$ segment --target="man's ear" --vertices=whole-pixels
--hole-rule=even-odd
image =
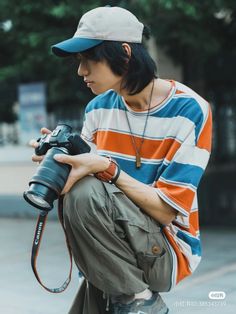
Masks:
[[[129,44],[127,43],[123,43],[122,46],[125,52],[130,59],[131,56],[131,48]]]

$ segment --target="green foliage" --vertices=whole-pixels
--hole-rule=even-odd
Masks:
[[[128,1],[80,0],[43,0],[39,1],[23,0],[0,0],[0,7],[0,120],[3,120],[3,112],[7,112],[17,98],[16,92],[9,95],[9,85],[12,90],[17,90],[17,84],[38,81],[46,81],[48,94],[48,111],[55,111],[58,107],[68,109],[77,105],[84,105],[92,96],[77,75],[77,66],[74,60],[56,58],[51,52],[50,48],[53,44],[72,36],[76,29],[79,18],[87,11],[98,6],[109,5],[119,5],[132,11],[151,28],[158,45],[162,46],[176,63],[182,64],[186,70],[196,65],[204,67],[213,61],[221,67],[229,60],[233,60],[236,55],[235,35],[236,31],[236,0],[207,0],[203,1],[195,0],[132,0]],[[202,75],[207,79],[208,74]],[[186,75],[185,80],[190,76]]]
[[[137,0],[131,2],[130,6],[137,15],[142,17],[147,24],[150,25],[158,44],[166,48],[177,62],[181,62],[182,50],[185,48],[193,50],[206,58],[213,54],[219,53],[225,47],[230,39],[232,47],[236,51],[236,42],[234,36],[236,28],[236,1],[232,0],[204,0],[206,1],[193,0],[189,1],[185,0]]]

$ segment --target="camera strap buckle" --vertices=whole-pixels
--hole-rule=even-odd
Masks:
[[[38,274],[36,266],[37,259],[39,251],[40,244],[47,219],[48,215],[48,212],[42,211],[39,214],[32,246],[31,259],[31,265],[35,276],[40,285],[48,291],[52,293],[60,293],[64,291],[68,286],[71,280],[72,268],[72,254],[68,239],[65,228],[63,222],[63,198],[61,195],[58,200],[58,217],[63,229],[65,235],[66,243],[68,249],[70,260],[70,269],[68,278],[66,280],[60,287],[56,288],[49,288],[44,285],[41,280]]]

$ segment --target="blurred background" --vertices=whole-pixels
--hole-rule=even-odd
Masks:
[[[162,78],[176,79],[190,86],[208,100],[212,106],[214,123],[213,138],[213,149],[210,164],[201,185],[200,202],[204,203],[200,218],[204,224],[235,224],[236,210],[235,176],[236,144],[236,91],[235,87],[236,53],[236,2],[232,0],[216,0],[194,1],[174,0],[88,1],[73,0],[69,1],[43,1],[35,2],[24,0],[20,2],[13,0],[0,0],[0,145],[1,153],[6,159],[20,156],[20,151],[15,155],[11,149],[7,155],[9,146],[16,147],[25,147],[30,138],[37,138],[41,127],[48,126],[51,130],[61,121],[68,122],[79,131],[82,125],[84,106],[94,96],[77,75],[77,65],[75,60],[57,58],[51,54],[51,45],[72,36],[77,26],[79,17],[88,10],[100,5],[119,5],[131,10],[146,24],[151,28],[152,36],[147,43],[148,49],[158,64],[159,74]]]
[[[58,122],[67,122],[79,131],[82,127],[84,107],[93,96],[77,74],[77,65],[75,60],[57,58],[52,55],[50,46],[72,36],[83,13],[98,6],[109,5],[116,5],[129,9],[151,28],[152,35],[146,44],[151,54],[157,63],[160,77],[180,81],[192,88],[210,102],[213,113],[213,145],[211,158],[199,189],[200,219],[203,231],[203,241],[208,259],[199,271],[203,275],[212,269],[217,273],[223,267],[227,250],[229,278],[235,278],[235,262],[236,190],[236,85],[236,0],[132,0],[128,1],[56,0],[47,1],[15,0],[0,0],[0,229],[2,233],[0,243],[5,249],[0,256],[1,270],[3,263],[1,256],[12,258],[12,248],[17,246],[19,259],[17,275],[21,274],[22,256],[26,257],[29,247],[24,248],[16,243],[18,226],[24,236],[31,239],[33,226],[31,218],[35,218],[38,213],[22,200],[22,193],[27,187],[28,182],[37,167],[31,161],[32,149],[28,147],[28,141],[32,138],[37,138],[41,127],[46,126],[50,129],[54,129]],[[49,309],[47,305],[44,310],[16,306],[17,310],[9,308],[7,296],[0,291],[0,312],[9,314],[65,313],[74,292]],[[54,228],[56,213],[55,209],[51,214],[50,228]],[[188,313],[188,306],[178,306],[179,313]],[[200,313],[213,313],[214,308],[206,307]],[[226,281],[227,291],[235,292],[235,288]],[[6,234],[14,242],[14,246],[8,245]],[[233,305],[223,309],[228,314],[232,308],[236,309]],[[35,279],[30,277],[28,284],[31,288]],[[222,263],[218,265],[215,260],[220,261],[219,250],[222,254]],[[43,297],[35,284],[39,299]],[[196,286],[195,295],[203,286]],[[58,256],[65,253],[63,249],[57,252]],[[226,277],[224,271],[220,283]],[[57,234],[52,234],[52,239],[57,238]],[[173,293],[173,299],[169,299],[173,304],[175,297]],[[15,238],[10,236],[14,230]],[[6,275],[3,268],[2,276]],[[195,309],[192,305],[191,312]],[[218,239],[219,235],[224,238]],[[178,312],[176,307],[174,313]]]

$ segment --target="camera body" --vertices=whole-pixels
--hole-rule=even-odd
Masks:
[[[71,127],[65,124],[59,124],[53,132],[45,135],[38,139],[39,146],[34,150],[38,156],[45,155],[45,156],[37,171],[30,181],[29,184],[29,189],[23,193],[24,198],[28,203],[37,208],[46,212],[51,210],[53,207],[53,203],[60,195],[67,180],[71,167],[70,165],[58,162],[54,158],[54,154],[59,154],[76,155],[90,152],[90,146],[76,133],[71,133],[72,129]]]
[[[53,133],[43,135],[42,137],[37,140],[39,144],[37,148],[35,148],[35,153],[40,156],[45,155],[50,148],[55,147],[62,147],[68,150],[69,155],[75,155],[88,152],[90,151],[90,148],[88,144],[82,139],[78,133],[71,133],[72,129],[69,125],[64,124],[60,124],[51,132]]]

